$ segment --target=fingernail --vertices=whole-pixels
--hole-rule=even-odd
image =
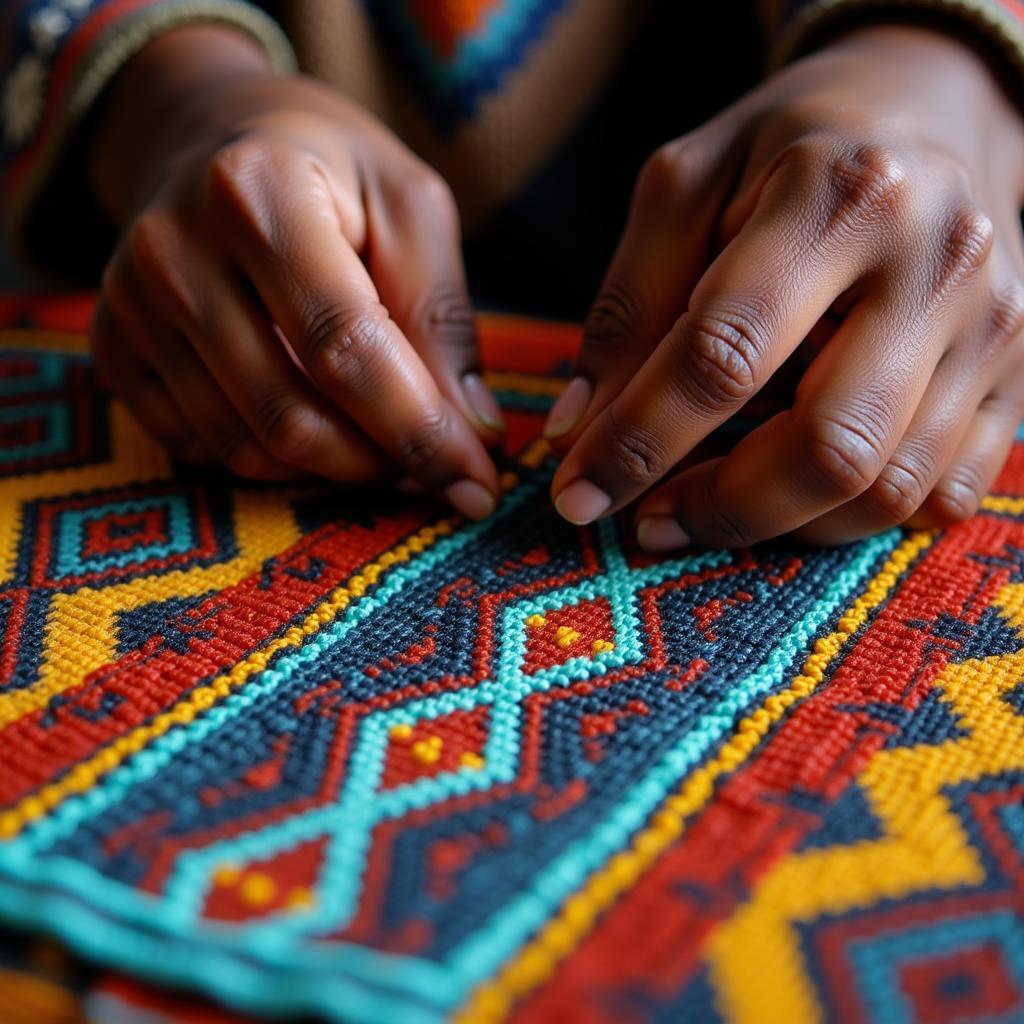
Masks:
[[[650,553],[660,553],[675,550],[686,546],[692,541],[674,517],[665,515],[653,515],[640,520],[637,529],[637,540],[643,550]]]
[[[574,377],[567,385],[551,409],[542,435],[549,440],[560,437],[572,431],[584,415],[591,401],[592,391],[590,383],[584,377]]]
[[[467,401],[474,414],[483,425],[495,431],[505,431],[505,423],[500,407],[493,394],[479,374],[472,372],[465,374],[462,378],[462,386]]]
[[[481,520],[487,518],[495,509],[495,499],[486,488],[476,481],[469,479],[463,479],[448,486],[444,492],[445,498],[462,514],[474,520]]]
[[[575,481],[562,490],[555,500],[556,509],[563,518],[576,525],[586,525],[600,517],[612,504],[611,497],[591,482],[582,478]]]

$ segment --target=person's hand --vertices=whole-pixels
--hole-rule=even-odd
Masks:
[[[272,76],[254,45],[228,29],[194,28],[168,33],[136,58],[118,82],[109,121],[97,138],[94,179],[98,195],[123,228],[105,275],[90,338],[100,371],[146,429],[181,459],[217,460],[246,478],[279,479],[310,473],[348,484],[404,475],[447,499],[468,517],[481,518],[491,512],[500,492],[497,473],[484,445],[500,436],[501,414],[479,375],[473,319],[461,262],[458,218],[452,195],[441,179],[360,108],[310,80]]]
[[[948,525],[973,514],[1003,463],[1024,409],[1024,264],[1019,213],[1024,187],[1024,125],[981,60],[959,42],[929,30],[894,26],[861,30],[777,74],[705,126],[655,152],[638,180],[628,224],[587,323],[576,375],[550,415],[547,434],[564,458],[551,486],[556,507],[571,522],[588,523],[642,496],[636,514],[639,542],[650,551],[669,550],[693,540],[713,546],[741,546],[792,531],[811,543],[842,543],[897,524]],[[724,457],[680,464],[712,430],[745,404],[806,338],[824,345],[800,381],[793,404],[750,433]]]

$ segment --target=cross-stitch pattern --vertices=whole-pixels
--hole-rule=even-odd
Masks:
[[[128,975],[182,987],[243,1012],[360,1022],[893,1021],[1015,1020],[1024,1016],[1024,451],[1019,444],[979,515],[947,533],[891,531],[846,547],[814,551],[781,541],[738,552],[690,550],[663,561],[640,554],[624,521],[576,530],[554,515],[546,492],[551,466],[534,436],[572,353],[573,329],[490,318],[483,333],[490,380],[509,411],[512,448],[500,510],[485,524],[464,524],[433,502],[310,485],[271,488],[177,469],[96,386],[79,340],[36,327],[7,330],[0,343],[0,917],[10,927],[50,933],[76,953]]]

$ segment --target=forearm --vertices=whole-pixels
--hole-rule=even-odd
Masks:
[[[152,187],[154,172],[171,157],[175,140],[187,139],[197,127],[197,119],[212,116],[206,97],[219,80],[244,76],[264,76],[273,72],[266,51],[249,37],[229,27],[203,24],[177,27],[152,41],[127,64],[110,87],[104,106],[103,117],[96,119],[95,136],[89,141],[88,182],[105,212],[120,224],[138,207],[142,192]]]
[[[1000,79],[1017,102],[1024,107],[1024,7],[1016,0],[786,0],[758,0],[769,52],[769,66],[775,69],[827,45],[845,32],[873,25],[920,25],[939,31],[969,47],[986,60],[991,73]]]
[[[873,24],[851,27],[828,42],[817,54],[829,60],[839,57],[851,72],[850,81],[860,81],[855,90],[849,87],[844,102],[860,104],[868,108],[884,109],[887,96],[898,90],[902,100],[899,112],[903,132],[909,124],[922,141],[934,144],[938,160],[950,154],[944,152],[950,123],[957,123],[957,156],[969,154],[976,166],[991,165],[991,171],[1003,173],[1006,196],[1024,200],[1024,114],[1005,91],[989,60],[974,45],[938,28],[903,24]],[[999,139],[1000,159],[992,161],[992,139]],[[888,128],[884,120],[880,120],[876,130],[883,139]],[[856,77],[857,67],[873,68],[873,72]],[[794,85],[799,88],[799,69],[794,68]],[[820,58],[810,55],[808,64]]]

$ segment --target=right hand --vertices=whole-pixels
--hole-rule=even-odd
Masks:
[[[194,27],[162,36],[121,72],[94,150],[93,182],[101,199],[123,228],[105,273],[90,339],[100,371],[149,433],[185,461],[219,461],[244,477],[268,480],[312,473],[346,484],[408,475],[473,519],[489,515],[500,495],[498,474],[484,446],[499,439],[501,415],[480,376],[472,314],[461,261],[458,217],[452,194],[440,178],[358,106],[308,79],[275,77],[250,43],[224,29]],[[157,72],[180,76],[182,46],[191,46],[192,67],[199,66],[195,46],[226,52],[240,67],[210,75],[186,89],[167,88],[166,116],[142,106],[137,90]]]

